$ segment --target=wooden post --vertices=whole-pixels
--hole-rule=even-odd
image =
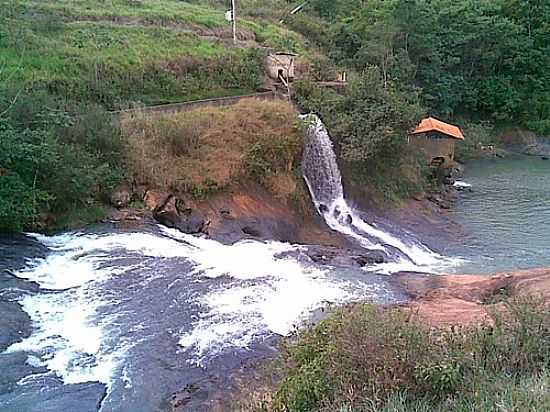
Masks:
[[[236,19],[237,21],[236,12],[236,0],[232,0],[232,25],[233,37],[233,41],[236,46],[237,43],[237,34]]]

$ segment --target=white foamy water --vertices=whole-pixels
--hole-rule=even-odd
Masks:
[[[27,268],[15,274],[20,278],[35,282],[48,291],[23,297],[20,302],[24,311],[28,313],[33,323],[33,332],[30,337],[9,347],[6,352],[26,351],[34,363],[43,365],[63,379],[64,383],[103,382],[110,388],[114,378],[124,367],[125,354],[136,342],[113,340],[112,331],[116,329],[117,314],[105,316],[101,309],[106,305],[116,306],[117,302],[106,299],[110,280],[119,276],[132,276],[131,271],[139,266],[110,264],[112,256],[136,255],[166,261],[173,258],[185,258],[192,266],[192,280],[205,283],[204,292],[185,304],[196,303],[202,308],[199,316],[191,323],[191,327],[181,331],[180,345],[192,354],[194,363],[202,364],[211,357],[231,348],[247,348],[256,338],[272,334],[287,335],[314,310],[330,302],[339,303],[367,297],[371,291],[330,276],[325,272],[289,256],[283,257],[283,253],[299,253],[300,247],[284,243],[245,241],[229,246],[211,240],[184,234],[172,229],[162,228],[163,234],[137,233],[97,235],[76,233],[50,237],[39,235],[30,235],[49,248],[51,253],[45,258],[30,261]],[[150,276],[163,276],[162,272]],[[184,310],[181,316],[189,316]]]
[[[332,142],[326,128],[319,117],[314,115],[302,116],[308,123],[302,166],[305,180],[317,209],[331,228],[354,239],[367,249],[388,251],[387,245],[404,253],[396,261],[380,264],[367,269],[381,273],[389,274],[401,271],[411,271],[438,272],[459,265],[462,260],[454,258],[448,258],[432,251],[427,247],[419,242],[406,242],[391,234],[365,222],[360,216],[346,201],[344,195],[342,180]]]
[[[208,357],[221,352],[228,347],[248,347],[256,337],[272,333],[287,335],[295,329],[302,321],[306,320],[310,312],[329,303],[341,303],[356,299],[367,298],[376,291],[362,288],[334,277],[329,278],[328,273],[313,266],[307,266],[292,257],[280,257],[281,252],[300,251],[298,246],[277,242],[266,242],[244,241],[231,246],[223,245],[211,240],[194,238],[172,229],[163,228],[166,234],[178,239],[185,239],[204,246],[193,251],[190,257],[197,265],[195,271],[200,277],[215,278],[225,275],[237,280],[246,281],[238,285],[231,284],[218,288],[197,299],[206,309],[192,330],[182,336],[180,343],[183,347],[192,349],[197,363],[201,364]]]
[[[461,188],[469,188],[473,186],[469,183],[463,181],[457,180],[456,180],[453,185],[456,187]]]

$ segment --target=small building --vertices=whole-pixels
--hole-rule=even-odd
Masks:
[[[426,157],[430,164],[435,165],[440,165],[453,162],[455,153],[455,142],[464,140],[464,136],[459,127],[441,121],[432,117],[429,117],[422,120],[418,126],[414,130],[409,137],[409,144],[413,145],[421,151]]]
[[[291,53],[278,52],[276,53],[271,53],[267,56],[266,63],[266,72],[270,79],[277,82],[287,83],[293,80],[295,76],[295,65],[296,55]]]

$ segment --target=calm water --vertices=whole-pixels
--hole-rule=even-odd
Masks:
[[[444,252],[448,255],[462,255],[469,261],[457,270],[463,273],[484,273],[545,266],[550,266],[550,161],[545,161],[539,158],[521,158],[485,160],[468,163],[463,180],[472,185],[472,193],[464,192],[458,204],[452,212],[452,217],[460,228],[456,238],[457,244]]]

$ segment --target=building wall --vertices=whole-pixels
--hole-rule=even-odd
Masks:
[[[267,56],[266,65],[267,72],[270,78],[274,80],[278,80],[279,70],[282,70],[285,78],[292,79],[295,77],[295,57],[288,55],[279,55],[276,54]]]
[[[419,135],[413,135],[409,137],[409,142],[423,153],[426,157],[427,161],[431,163],[434,158],[441,157],[445,159],[445,162],[449,162],[454,160],[455,146],[455,139],[444,137],[438,134],[423,134]]]

